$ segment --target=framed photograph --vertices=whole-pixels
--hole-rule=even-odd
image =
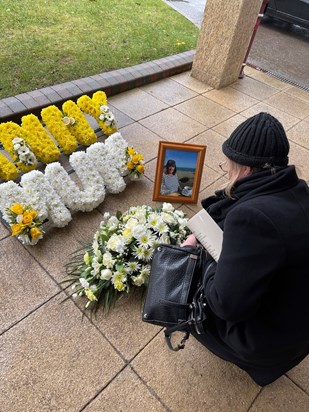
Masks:
[[[153,200],[158,201],[189,203],[197,203],[201,178],[206,150],[206,146],[172,142],[160,141],[159,143],[158,156],[153,197]]]

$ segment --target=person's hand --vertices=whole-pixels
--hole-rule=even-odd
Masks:
[[[187,239],[180,245],[183,246],[194,246],[194,248],[197,244],[197,241],[194,235],[192,234],[190,235],[189,235]]]

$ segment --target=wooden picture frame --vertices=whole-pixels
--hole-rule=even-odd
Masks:
[[[182,143],[176,143],[172,142],[160,141],[158,151],[158,158],[156,168],[156,172],[153,196],[153,201],[161,201],[173,203],[175,202],[186,203],[197,203],[200,185],[206,150],[207,146]],[[176,189],[177,183],[179,187]]]

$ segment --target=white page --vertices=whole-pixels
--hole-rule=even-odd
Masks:
[[[217,262],[221,253],[223,237],[223,232],[222,230],[206,211],[207,210],[202,209],[188,221],[188,227],[199,241],[214,259]]]

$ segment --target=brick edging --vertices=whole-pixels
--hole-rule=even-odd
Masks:
[[[145,63],[133,66],[99,74],[48,87],[46,87],[0,100],[0,122],[14,121],[20,123],[22,116],[30,113],[39,116],[42,109],[50,105],[55,105],[60,108],[65,100],[71,100],[75,101],[81,96],[85,94],[90,95],[99,90],[103,90],[108,97],[150,83],[190,70],[192,66],[195,50],[191,50],[179,54],[166,57]]]

